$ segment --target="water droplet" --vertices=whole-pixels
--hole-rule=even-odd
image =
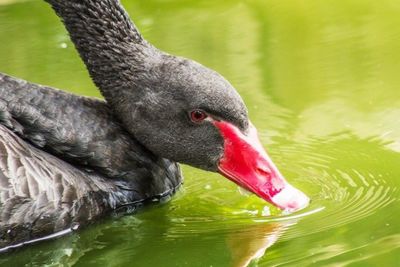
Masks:
[[[79,226],[80,226],[79,223],[73,223],[70,228],[73,232],[74,231],[78,230]]]
[[[290,215],[292,212],[292,210],[290,209],[286,209],[282,211],[282,215]]]
[[[252,194],[252,193],[245,189],[241,187],[238,187],[238,189],[241,195],[248,196]]]
[[[261,213],[263,217],[264,216],[270,216],[271,214],[271,212],[268,206],[264,206],[264,207]]]

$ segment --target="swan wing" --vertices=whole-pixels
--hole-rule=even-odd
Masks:
[[[12,243],[16,241],[30,240],[34,238],[59,231],[69,227],[74,223],[84,223],[91,220],[112,208],[109,204],[124,201],[115,199],[113,192],[118,192],[116,185],[94,174],[89,174],[47,153],[36,148],[23,140],[5,126],[0,124],[0,245]],[[110,201],[111,194],[115,202]]]

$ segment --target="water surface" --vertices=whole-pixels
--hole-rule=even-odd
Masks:
[[[261,266],[398,266],[400,262],[400,191],[400,2],[395,0],[303,1],[254,0],[198,1],[166,0],[132,1],[124,0],[124,4],[145,37],[158,47],[169,52],[194,59],[222,73],[239,91],[248,106],[251,119],[258,129],[263,143],[280,169],[290,182],[308,194],[314,200],[305,210],[286,216],[254,196],[247,197],[240,194],[235,185],[220,176],[184,166],[185,186],[170,202],[143,209],[136,215],[119,218],[109,218],[84,230],[60,239],[28,247],[0,257],[1,266],[242,266],[258,255],[262,258],[250,264]],[[32,81],[91,96],[100,96],[90,80],[62,25],[44,1],[0,1],[0,71]]]

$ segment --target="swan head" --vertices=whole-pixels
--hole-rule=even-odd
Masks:
[[[160,53],[144,71],[136,74],[131,90],[126,90],[118,102],[120,106],[117,113],[128,131],[140,142],[152,152],[165,158],[206,170],[220,173],[232,181],[278,207],[292,211],[300,209],[307,205],[310,200],[303,193],[290,185],[280,173],[262,146],[258,138],[256,129],[249,120],[247,109],[241,97],[230,83],[216,72],[196,62],[182,58]]]

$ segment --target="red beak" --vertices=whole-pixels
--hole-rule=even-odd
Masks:
[[[220,161],[218,166],[220,173],[240,186],[254,193],[261,198],[282,209],[290,211],[295,211],[303,208],[307,206],[309,202],[309,198],[303,193],[289,184],[281,174],[263,148],[257,136],[257,131],[254,126],[250,123],[250,128],[248,134],[244,135],[237,127],[227,122],[221,121],[214,121],[214,123],[220,130],[224,139],[224,154]]]

